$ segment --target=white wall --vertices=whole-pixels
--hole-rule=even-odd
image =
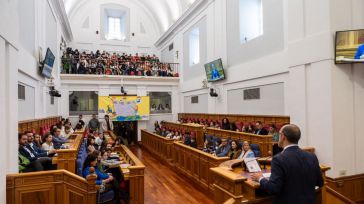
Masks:
[[[243,114],[262,115],[266,114],[267,115],[284,115],[285,111],[284,110],[284,83],[278,83],[276,84],[272,84],[264,85],[256,87],[246,87],[242,89],[238,89],[228,90],[227,95],[228,110],[227,113],[232,114]],[[250,89],[253,88],[260,88],[260,99],[250,100],[244,100],[244,89]]]
[[[18,120],[27,120],[34,119],[35,117],[35,87],[33,87],[23,83],[18,83],[25,87],[25,100],[21,99],[18,100]]]
[[[151,114],[148,121],[138,121],[138,141],[141,141],[140,129],[146,129],[153,130],[155,120],[162,121],[160,120],[177,121],[177,113],[180,112],[180,107],[178,91],[179,79],[177,78],[170,81],[156,79],[152,80],[149,80],[145,78],[139,78],[123,76],[113,76],[107,79],[104,78],[97,80],[89,78],[90,76],[79,76],[76,78],[71,79],[66,76],[62,76],[61,87],[61,94],[65,96],[61,98],[60,107],[61,115],[66,118],[69,117],[69,100],[68,96],[70,91],[98,91],[99,96],[120,95],[120,89],[121,85],[120,81],[123,81],[122,85],[124,89],[129,95],[146,96],[148,92],[168,92],[172,93],[172,100],[171,104],[172,110],[172,114]],[[91,117],[91,116],[85,114],[84,119],[87,124]],[[72,124],[74,124],[77,120],[77,116],[70,117]]]
[[[280,103],[274,109],[275,113],[290,115],[292,123],[299,125],[302,131],[302,138],[299,145],[314,147],[321,163],[331,166],[332,170],[328,172],[328,176],[350,175],[364,172],[363,157],[360,151],[364,146],[360,128],[364,107],[359,105],[363,102],[363,91],[361,82],[364,76],[360,65],[335,65],[333,60],[334,56],[334,33],[338,30],[360,29],[364,27],[364,2],[359,0],[350,0],[346,1],[336,0],[331,1],[297,0],[263,1],[264,19],[264,35],[240,46],[238,35],[237,0],[226,1],[222,0],[204,1],[177,26],[174,26],[167,37],[158,40],[158,49],[163,50],[172,40],[175,44],[175,50],[183,53],[179,59],[183,79],[181,85],[182,101],[197,93],[208,93],[208,89],[201,89],[202,81],[205,77],[205,73],[196,70],[194,75],[186,74],[189,70],[185,63],[186,56],[183,34],[195,25],[200,18],[206,18],[207,34],[206,61],[201,63],[208,62],[221,57],[225,66],[226,80],[208,85],[219,92],[219,98],[208,97],[207,108],[209,113],[224,113],[233,112],[248,113],[247,106],[241,109],[234,105],[233,90],[272,84],[283,84],[283,88],[272,90],[272,94],[279,97]],[[258,103],[249,105],[249,110],[261,110],[260,114],[268,113]],[[188,104],[184,103],[181,108],[182,112],[189,112]]]
[[[100,50],[124,52],[132,54],[137,53],[146,53],[151,54],[155,53],[159,55],[154,48],[153,44],[161,34],[157,22],[145,8],[136,1],[120,0],[110,0],[106,1],[87,1],[80,7],[74,9],[69,15],[69,19],[74,37],[74,41],[70,45],[75,48],[92,51]],[[125,42],[113,40],[104,40],[101,36],[101,24],[102,20],[100,16],[101,14],[101,8],[104,3],[111,4],[115,4],[116,8],[119,6],[130,8],[130,41]],[[142,23],[146,33],[141,32],[140,25]],[[88,27],[83,27],[84,23],[88,19]],[[132,33],[135,33],[135,36],[131,36]],[[95,33],[99,30],[99,34]]]
[[[6,203],[6,174],[18,172],[17,157],[17,152],[18,145],[16,136],[17,134],[18,109],[16,101],[18,100],[17,91],[17,78],[18,56],[19,40],[18,15],[16,14],[18,1],[14,0],[12,1],[0,1],[0,121],[3,121],[0,125],[0,136],[3,146],[0,151],[0,160],[3,161],[0,167],[0,203]],[[11,26],[9,26],[9,22],[12,22]]]
[[[207,113],[208,111],[208,94],[198,94],[200,95],[196,95],[186,96],[184,98],[184,112],[191,113]],[[191,103],[191,97],[193,97],[194,96],[198,96],[198,103]]]

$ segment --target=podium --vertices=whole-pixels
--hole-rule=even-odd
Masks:
[[[273,202],[274,196],[269,195],[259,188],[260,184],[254,181],[250,178],[251,174],[245,170],[242,166],[243,160],[230,160],[222,163],[219,167],[212,168],[210,169],[215,178],[213,186],[214,190],[214,204],[231,203],[248,203],[270,204]],[[321,204],[323,199],[322,189],[325,188],[326,182],[324,182],[324,187],[320,188],[316,190],[316,203]],[[270,173],[270,164],[265,164],[263,168],[262,164],[261,166],[263,173]],[[320,165],[324,180],[325,180],[325,172],[331,168],[321,165]]]

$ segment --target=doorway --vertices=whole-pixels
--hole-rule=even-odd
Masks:
[[[114,133],[118,136],[120,140],[118,141],[122,144],[127,145],[132,145],[137,144],[137,134],[138,132],[137,121],[127,121],[123,122],[117,121],[113,121],[114,129]]]

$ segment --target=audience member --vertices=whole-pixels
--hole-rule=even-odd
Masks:
[[[26,164],[29,163],[25,160],[22,160],[22,164],[24,168],[22,168],[22,170],[37,171],[49,170],[54,169],[52,165],[52,159],[49,157],[45,156],[43,157],[33,150],[28,143],[28,136],[25,134],[20,133],[18,134],[19,148],[19,155],[21,155],[25,157],[29,160],[30,164]]]
[[[95,138],[93,136],[89,136],[87,139],[87,149],[88,153],[91,153],[96,150],[95,145]]]
[[[63,53],[62,60],[63,73],[70,74],[95,74],[102,75],[100,74],[113,75],[128,75],[149,76],[172,77],[178,77],[178,73],[175,73],[170,64],[166,63],[160,63],[158,58],[155,55],[141,56],[140,57],[138,53],[134,56],[123,53],[122,55],[115,53],[111,54],[107,52],[103,51],[101,55],[99,51],[95,52],[100,54],[95,54],[91,51],[90,53],[86,53],[85,51],[80,54],[78,50],[72,50],[71,48],[67,48],[67,51]]]
[[[28,140],[28,144],[29,148],[35,152],[40,157],[47,157],[49,153],[47,152],[48,151],[43,150],[38,146],[37,142],[34,141],[33,133],[28,131],[29,132],[25,132],[26,136],[27,134]],[[53,152],[54,151],[50,152],[51,156],[50,154],[51,157]]]
[[[231,140],[231,147],[228,154],[228,158],[229,156],[231,160],[233,159],[237,159],[241,154],[242,152],[241,147],[239,143],[237,141],[233,140],[232,142]]]
[[[88,154],[84,163],[83,166],[82,174],[85,179],[90,173],[90,168],[92,167],[95,169],[95,173],[97,177],[96,181],[96,185],[100,186],[99,190],[101,194],[102,193],[112,190],[114,190],[114,199],[116,203],[120,203],[119,190],[119,189],[117,185],[114,181],[114,177],[110,174],[104,173],[100,171],[97,167],[97,160],[98,156],[94,154],[90,153],[92,154]]]
[[[64,133],[61,134],[67,139],[72,135],[74,131],[73,130],[71,126],[67,125],[64,127]]]
[[[54,128],[55,132],[54,130],[53,140],[53,144],[55,149],[60,149],[62,145],[66,143],[67,141],[67,139],[61,135],[61,129],[57,128]]]
[[[268,131],[264,128],[262,123],[261,121],[257,121],[256,124],[256,129],[254,133],[254,134],[261,135],[268,135]]]
[[[81,129],[85,126],[85,122],[83,120],[83,115],[79,115],[79,120],[74,129],[76,130],[80,130]]]
[[[89,121],[88,126],[90,130],[95,131],[99,129],[100,125],[98,118],[97,120],[97,116],[98,115],[94,114],[92,115],[92,119]]]
[[[238,159],[253,158],[255,157],[254,153],[251,149],[250,145],[248,141],[244,141],[243,144],[243,150],[238,158]]]
[[[228,118],[224,118],[222,121],[222,125],[221,129],[226,130],[230,130],[230,124]]]
[[[52,134],[48,133],[46,133],[44,137],[45,142],[42,145],[42,149],[46,151],[49,151],[54,150],[54,147],[52,142],[53,138]]]
[[[113,123],[110,119],[109,115],[105,115],[104,118],[104,120],[101,125],[103,131],[105,132],[109,131],[113,131],[114,128]]]
[[[223,138],[222,140],[221,138],[221,143],[218,147],[215,153],[217,157],[224,157],[228,155],[230,149],[230,145],[228,143],[227,139]]]

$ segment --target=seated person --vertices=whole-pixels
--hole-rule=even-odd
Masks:
[[[52,165],[52,160],[51,158],[46,156],[44,157],[39,156],[39,154],[32,149],[28,143],[28,136],[25,134],[20,133],[18,136],[19,146],[19,153],[23,156],[27,158],[30,162],[30,164],[24,166],[29,167],[27,166],[31,167],[35,171],[39,171],[55,169]]]
[[[79,130],[82,129],[85,125],[85,123],[82,118],[83,116],[84,115],[79,115],[79,120],[75,127],[75,130]]]
[[[251,149],[250,145],[248,141],[244,141],[243,143],[243,147],[242,151],[243,150],[238,158],[238,159],[253,158],[255,157],[254,153]]]
[[[222,122],[222,126],[221,129],[226,130],[230,130],[231,126],[230,128],[230,123],[228,119],[226,118],[224,118]]]
[[[97,155],[90,153],[92,154],[88,154],[84,163],[83,166],[82,174],[85,179],[90,173],[90,168],[93,167],[95,168],[95,173],[97,177],[96,181],[96,185],[100,186],[99,192],[102,193],[106,192],[110,190],[114,190],[114,195],[115,195],[114,199],[116,203],[120,203],[119,192],[118,184],[115,181],[112,175],[110,174],[104,173],[100,171],[97,167],[97,160],[98,156],[95,156]]]
[[[177,130],[175,133],[175,134],[172,139],[175,140],[181,140],[181,136]]]
[[[228,156],[229,151],[230,149],[230,145],[228,143],[227,139],[223,138],[222,140],[221,138],[221,143],[218,147],[215,153],[217,157],[223,157]]]
[[[95,138],[92,136],[88,136],[87,141],[87,152],[90,153],[91,153],[96,150],[95,145]]]
[[[66,143],[67,141],[67,139],[61,135],[61,129],[59,128],[55,128],[53,138],[53,144],[55,149],[60,149],[62,145]]]
[[[206,137],[206,139],[204,143],[204,146],[203,151],[208,152],[206,153],[211,153],[215,151],[215,147],[211,137]]]
[[[191,137],[188,133],[185,133],[184,137],[183,135],[183,142],[184,144],[189,146],[191,143]]]
[[[195,148],[197,148],[197,144],[196,139],[195,137],[191,137],[190,143],[189,146]]]
[[[60,135],[62,135],[67,139],[72,135],[74,131],[73,130],[71,126],[67,125],[64,127],[64,132]]]
[[[33,143],[37,148],[41,149],[42,140],[39,134],[35,134],[34,137]]]
[[[172,131],[170,132],[166,135],[167,140],[168,139],[172,139],[174,135],[174,132]]]
[[[33,133],[31,132],[26,132],[26,134],[28,138],[28,144],[31,149],[35,152],[36,152],[39,157],[41,157],[54,156],[55,152],[54,150],[49,151],[51,152],[41,149],[34,140]]]
[[[363,59],[364,57],[364,44],[363,44],[359,46],[356,53],[355,58],[356,59]]]
[[[271,124],[269,128],[269,130],[268,134],[271,135],[272,135],[272,139],[275,144],[273,144],[273,156],[281,152],[283,149],[279,147],[277,143],[279,139],[279,132],[277,130],[276,126],[273,124]],[[270,153],[272,153],[271,151]]]
[[[231,143],[231,147],[229,153],[228,152],[228,157],[230,157],[230,160],[236,159],[240,156],[242,152],[241,147],[239,143],[237,141],[233,140]]]
[[[262,123],[261,121],[257,121],[256,124],[256,129],[254,133],[254,134],[261,135],[268,135],[268,131],[264,128]]]
[[[35,171],[31,164],[30,160],[25,156],[20,153],[22,152],[18,152],[18,165],[19,173],[22,173],[31,172]]]
[[[46,133],[44,138],[45,140],[45,141],[42,145],[42,149],[46,151],[49,151],[54,150],[54,147],[52,142],[53,138],[53,137],[50,133]]]

